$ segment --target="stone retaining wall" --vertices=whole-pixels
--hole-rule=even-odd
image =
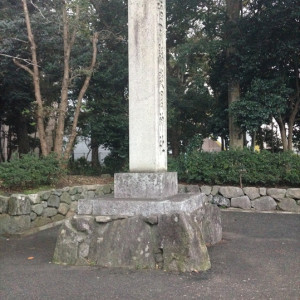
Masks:
[[[112,193],[113,189],[113,184],[108,184],[104,185],[91,185],[72,187],[68,187],[58,190],[51,190],[28,195],[20,194],[14,194],[9,197],[0,196],[0,234],[12,234],[24,231],[34,227],[39,227],[54,222],[59,221],[72,216],[76,213],[78,200],[81,199],[90,199]]]
[[[221,207],[227,208],[232,207],[246,210],[267,211],[273,211],[277,210],[291,212],[296,212],[300,213],[300,188],[290,188],[286,189],[278,188],[268,188],[246,187],[242,188],[229,186],[209,186],[205,185],[200,187],[201,192],[205,194],[207,197],[208,202],[215,204]],[[188,186],[181,186],[182,189],[192,189]]]

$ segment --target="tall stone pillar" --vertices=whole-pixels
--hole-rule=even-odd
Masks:
[[[129,0],[129,17],[128,21],[129,31],[129,128],[130,172],[161,172],[167,171],[167,133],[166,90],[166,17],[165,0]]]

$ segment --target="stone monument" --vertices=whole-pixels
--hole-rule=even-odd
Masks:
[[[162,269],[170,271],[199,271],[211,268],[206,243],[214,244],[221,239],[222,233],[219,209],[208,203],[205,195],[200,193],[199,188],[190,193],[178,193],[177,173],[167,171],[166,68],[166,0],[128,0],[129,52],[129,148],[130,172],[115,174],[114,181],[114,197],[78,200],[78,214],[66,222],[60,231],[54,255],[54,261],[58,263],[82,265],[90,264],[108,267],[117,267]]]

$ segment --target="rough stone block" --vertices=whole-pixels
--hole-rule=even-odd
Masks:
[[[279,198],[278,201],[279,201],[278,205],[279,209],[283,211],[296,212],[300,212],[300,208],[297,204],[295,200],[291,198]]]
[[[31,223],[31,227],[39,227],[43,226],[52,222],[52,220],[51,219],[44,216],[40,216],[42,217],[38,217]]]
[[[226,186],[222,186],[221,188],[220,186],[219,193],[222,195],[226,198],[232,198],[237,197],[244,196],[244,193],[242,189],[238,187]]]
[[[48,200],[48,207],[53,207],[58,208],[60,203],[60,199],[59,197],[55,195],[51,195]]]
[[[37,214],[33,212],[32,213],[31,211],[30,216],[31,221],[33,221],[37,218]]]
[[[203,185],[205,186],[201,186],[201,192],[208,196],[209,195],[210,195],[212,191],[212,187],[211,186]]]
[[[267,195],[275,199],[282,198],[284,198],[286,194],[286,189],[270,188],[268,188],[267,191]]]
[[[23,195],[14,194],[9,198],[8,205],[8,214],[12,216],[23,215],[29,215],[31,211],[31,209],[30,200],[26,197]]]
[[[33,212],[37,214],[37,215],[41,215],[43,211],[44,207],[42,204],[35,204],[37,205],[32,205],[32,208],[31,208]]]
[[[149,199],[162,198],[172,196],[178,194],[178,189],[177,172],[162,172],[160,173],[119,173],[115,174],[114,183],[114,192],[115,198],[132,198]]]
[[[216,185],[212,187],[211,195],[212,194],[214,196],[218,194],[219,192],[220,186],[216,186]]]
[[[267,194],[267,189],[265,188],[259,188],[259,192],[261,196],[266,196]]]
[[[259,189],[255,187],[245,187],[244,189],[243,187],[243,192],[244,192],[246,196],[248,196],[250,200],[253,200],[260,197]]]
[[[231,201],[231,206],[236,208],[247,209],[251,209],[251,202],[248,196],[242,196],[240,197],[232,198]]]
[[[231,203],[230,205],[230,201],[229,199],[219,195],[215,195],[214,197],[213,195],[212,202],[210,203],[215,204],[222,207],[230,207]]]
[[[8,203],[9,197],[0,196],[0,214],[3,214],[7,213],[8,209]]]
[[[63,192],[60,198],[60,201],[67,204],[71,204],[72,200],[71,197],[68,192]]]
[[[259,198],[255,200],[251,201],[251,204],[254,209],[260,211],[271,211],[275,210],[277,205],[275,201],[272,197],[268,196],[264,196],[264,197]]]
[[[287,198],[300,199],[300,188],[289,188],[291,189],[287,189],[286,196]]]
[[[65,216],[68,212],[70,208],[70,205],[69,205],[65,203],[60,203],[59,207],[58,208],[58,213]]]
[[[51,216],[51,221],[54,222],[56,222],[64,220],[66,218],[62,215],[58,214],[56,215],[52,217]]]
[[[41,201],[40,194],[30,194],[28,196],[27,194],[27,198],[31,201],[29,202],[33,205],[41,203]]]
[[[6,214],[1,214],[0,217],[0,234],[11,234],[23,231],[30,228],[31,218],[30,220],[30,215],[10,216]]]
[[[48,207],[44,209],[42,215],[42,216],[47,217],[52,217],[56,215],[58,211],[56,208]]]
[[[51,194],[51,191],[46,191],[48,192],[42,192],[40,195],[41,199],[44,200],[48,200]]]

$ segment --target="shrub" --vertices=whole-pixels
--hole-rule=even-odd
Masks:
[[[239,185],[241,179],[243,184],[254,185],[262,185],[269,186],[284,185],[295,186],[300,184],[300,157],[290,152],[278,153],[272,153],[267,151],[255,152],[246,149],[244,150],[239,150],[225,151],[217,153],[211,153],[194,151],[183,154],[175,160],[171,158],[170,169],[178,172],[178,176],[181,181],[202,183],[209,184],[228,184]]]
[[[21,188],[36,187],[42,185],[49,185],[56,182],[65,171],[61,168],[61,163],[54,154],[49,155],[46,157],[39,157],[35,155],[31,154],[26,154],[19,158],[15,157],[9,162],[5,162],[0,164],[0,178],[4,187],[11,188]]]

